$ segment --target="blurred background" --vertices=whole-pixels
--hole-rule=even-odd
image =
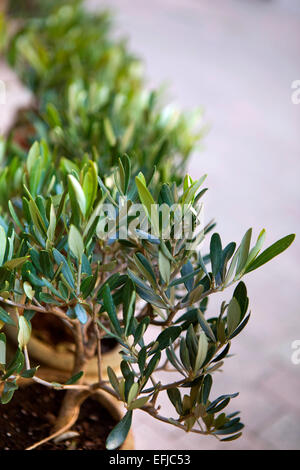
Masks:
[[[288,233],[300,233],[300,190],[299,186],[300,154],[300,105],[292,102],[292,83],[300,78],[300,0],[153,0],[149,2],[138,0],[87,0],[86,4],[88,9],[111,8],[116,16],[115,35],[128,37],[130,49],[145,61],[149,88],[165,82],[168,86],[169,100],[185,110],[200,106],[205,111],[204,118],[209,130],[202,146],[193,156],[189,165],[189,173],[195,179],[206,173],[209,190],[206,197],[205,213],[206,221],[214,217],[225,244],[233,240],[239,242],[247,229],[252,226],[255,238],[263,227],[267,230],[267,246]],[[204,438],[189,434],[158,422],[138,410],[135,414],[133,427],[137,449],[300,449],[300,365],[292,363],[292,343],[300,338],[300,246],[297,238],[289,250],[246,279],[252,317],[246,329],[234,342],[231,349],[235,355],[226,361],[223,374],[215,375],[214,392],[216,397],[221,393],[241,392],[233,402],[233,411],[239,409],[246,426],[242,438],[231,443],[219,443],[212,437]],[[16,107],[28,103],[30,95],[18,82],[10,70],[1,63],[0,77],[7,85],[7,101],[10,106],[1,109],[0,127],[4,131]],[[231,298],[231,292],[226,292],[210,301],[210,313],[219,308],[220,300]],[[161,404],[165,415],[172,416],[172,406],[163,396]],[[160,380],[168,380],[165,374]]]

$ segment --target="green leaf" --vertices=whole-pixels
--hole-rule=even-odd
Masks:
[[[206,320],[202,312],[198,309],[197,310],[197,315],[198,321],[202,329],[209,338],[214,342],[216,342],[216,339],[214,334],[210,326]]]
[[[35,141],[29,150],[27,158],[26,165],[29,174],[30,174],[32,169],[35,164],[37,160],[40,155],[40,147],[38,142],[36,141]]]
[[[161,352],[159,350],[152,358],[149,362],[145,370],[144,375],[145,384],[159,363],[160,361],[161,356]]]
[[[158,341],[157,349],[156,347],[154,352],[153,350],[152,353],[156,352],[158,350],[162,351],[164,349],[169,346],[171,340],[172,344],[177,338],[180,334],[182,330],[181,327],[177,326],[172,326],[168,328],[167,328],[160,333],[156,340],[157,343]]]
[[[114,147],[116,144],[116,139],[112,125],[109,119],[109,118],[105,117],[103,122],[104,126],[104,129],[106,137],[111,147]]]
[[[78,205],[81,212],[84,217],[86,214],[86,207],[87,207],[85,194],[80,184],[76,178],[72,175],[68,175],[69,187],[69,191],[70,197],[73,201],[73,203]]]
[[[191,370],[191,366],[188,349],[186,345],[186,342],[184,338],[181,338],[180,345],[180,358],[186,370],[189,371]]]
[[[239,324],[241,320],[241,310],[238,302],[236,298],[234,297],[233,297],[228,305],[227,316],[228,335],[232,334]]]
[[[129,331],[131,320],[134,314],[135,306],[136,294],[133,283],[130,278],[128,279],[123,289],[123,317],[125,324],[125,335],[127,335]]]
[[[130,406],[127,408],[130,410],[132,410],[140,408],[144,406],[145,406],[148,401],[150,397],[148,396],[144,396],[146,397],[141,397],[131,402]]]
[[[5,231],[2,225],[0,225],[0,266],[2,266],[4,259],[6,248],[7,239]]]
[[[139,388],[139,384],[136,382],[134,383],[133,383],[130,389],[128,395],[128,397],[127,402],[129,406],[131,403],[136,397],[138,393]]]
[[[201,369],[201,367],[205,360],[207,354],[208,346],[208,342],[206,336],[204,332],[201,332],[199,337],[198,344],[198,349],[195,362],[194,371],[195,373]]]
[[[250,264],[246,269],[245,273],[248,273],[258,268],[266,263],[279,254],[286,250],[291,244],[295,238],[295,234],[291,234],[285,237],[284,237],[273,244],[269,247],[262,253],[252,262]]]
[[[35,374],[38,369],[39,366],[36,367],[24,370],[20,375],[24,378],[32,378]]]
[[[139,270],[148,281],[155,287],[156,285],[156,280],[155,275],[149,262],[145,256],[140,253],[136,253],[133,258],[135,262],[135,263]]]
[[[242,271],[246,264],[248,257],[251,239],[252,233],[252,229],[250,228],[245,234],[242,240],[241,244],[239,248],[239,255],[237,263],[236,274],[236,276]]]
[[[84,173],[83,184],[83,191],[85,196],[86,202],[86,214],[89,214],[92,209],[94,203],[97,195],[98,179],[97,165],[93,161],[89,161],[89,167],[85,174]]]
[[[210,256],[212,268],[212,272],[215,278],[221,268],[222,256],[222,246],[220,237],[218,233],[214,233],[211,238],[210,247]]]
[[[62,273],[64,276],[66,280],[72,289],[75,289],[74,279],[71,270],[65,257],[55,248],[53,248],[53,254],[55,261],[56,262],[58,266],[62,265]]]
[[[77,303],[74,309],[75,313],[76,313],[76,317],[77,317],[81,324],[85,324],[87,322],[88,318],[88,316],[85,309],[84,308],[81,304]]]
[[[74,384],[83,376],[84,372],[82,371],[79,372],[71,377],[65,384],[66,385],[70,385]]]
[[[171,272],[171,267],[170,262],[164,255],[161,250],[159,250],[158,257],[159,266],[159,270],[163,280],[166,284],[169,284]]]
[[[71,225],[70,228],[68,239],[69,248],[70,248],[72,252],[80,263],[84,252],[84,246],[82,237],[80,233],[77,228],[73,225]]]
[[[201,391],[201,395],[203,404],[206,405],[209,398],[210,393],[212,386],[212,381],[213,383],[212,376],[209,374],[207,374],[204,379]]]
[[[0,365],[5,365],[6,363],[6,337],[4,333],[0,333]]]
[[[20,349],[27,345],[30,339],[31,333],[31,326],[30,324],[23,315],[19,317],[19,324],[18,341]]]
[[[34,296],[35,292],[32,288],[32,287],[26,280],[23,284],[23,288],[26,295],[30,300],[32,300]]]
[[[118,379],[113,369],[109,366],[107,368],[107,373],[109,380],[115,391],[118,395],[120,394],[119,383]]]
[[[247,269],[247,268],[254,260],[257,256],[261,249],[264,243],[265,239],[265,229],[263,229],[260,233],[258,237],[257,241],[254,247],[251,249],[249,254],[247,260],[245,268]]]
[[[56,225],[56,216],[53,204],[51,204],[50,208],[49,225],[47,231],[47,236],[50,242],[53,242],[54,240]]]
[[[106,441],[106,448],[109,450],[113,450],[119,448],[124,442],[129,432],[131,426],[132,420],[132,412],[133,411],[129,410],[122,419],[115,427],[110,433]]]
[[[171,402],[179,415],[182,413],[182,403],[180,391],[179,392],[178,388],[169,388],[171,389],[167,389],[167,394]]]
[[[108,314],[111,323],[114,329],[119,336],[122,336],[122,331],[117,315],[110,289],[108,284],[105,284],[104,288],[103,297],[103,303],[104,307]]]
[[[0,308],[0,321],[2,321],[4,323],[9,324],[15,326],[16,326],[15,323],[9,314],[1,307]]]
[[[22,266],[29,258],[29,256],[23,256],[25,257],[15,258],[5,262],[6,263],[2,266],[10,270],[16,269]]]
[[[143,182],[141,177],[136,177],[135,179],[138,192],[140,200],[142,203],[147,215],[154,233],[151,234],[155,235],[159,235],[159,216],[156,204],[151,194]]]

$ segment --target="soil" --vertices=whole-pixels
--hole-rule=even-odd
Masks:
[[[46,343],[50,345],[56,345],[63,344],[71,348],[74,343],[74,340],[71,332],[65,324],[58,318],[52,315],[35,315],[31,321],[34,332],[36,337]],[[117,343],[113,338],[105,338],[101,340],[101,352],[104,354],[114,349]]]
[[[63,397],[65,392],[48,389],[41,385],[37,384],[33,384],[20,388],[15,394],[12,400],[7,404],[1,406],[0,421],[0,450],[23,450],[51,434],[56,417],[58,414]],[[70,430],[79,434],[74,437],[70,437],[62,442],[58,443],[51,441],[37,448],[37,450],[104,450],[107,436],[116,424],[116,422],[102,405],[97,401],[91,397],[86,400],[82,405],[79,417],[77,421]]]

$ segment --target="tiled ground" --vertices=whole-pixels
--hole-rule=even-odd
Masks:
[[[178,104],[186,108],[203,105],[206,111],[205,117],[211,128],[203,149],[195,154],[190,164],[190,172],[194,178],[208,172],[209,192],[206,205],[206,218],[215,217],[224,242],[239,240],[248,227],[252,226],[255,234],[264,226],[268,231],[268,244],[288,233],[300,233],[299,187],[300,153],[299,127],[300,123],[300,105],[291,104],[291,81],[300,78],[300,2],[295,0],[153,0],[149,2],[138,0],[87,0],[91,7],[108,5],[116,9],[118,20],[117,34],[125,33],[129,36],[132,49],[145,59],[150,86],[166,81],[171,83],[171,94]],[[137,449],[300,449],[300,367],[291,363],[291,342],[300,338],[299,284],[300,274],[300,245],[297,239],[293,246],[282,256],[247,279],[253,315],[247,329],[235,342],[232,349],[237,355],[227,361],[223,373],[215,377],[215,394],[240,391],[240,395],[232,404],[233,409],[241,409],[246,428],[241,440],[221,445],[211,438],[200,439],[197,435],[184,434],[176,429],[157,422],[141,412],[135,412],[134,429]],[[8,81],[8,102],[10,106],[21,100],[21,95],[15,93],[15,83],[1,65],[0,79]],[[0,109],[0,127],[4,126],[8,107]],[[167,415],[172,415],[172,408],[163,396],[162,405]],[[221,297],[216,295],[211,304],[211,308],[218,304]]]

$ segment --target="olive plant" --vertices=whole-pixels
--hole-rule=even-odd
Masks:
[[[156,419],[187,432],[213,436],[223,442],[241,437],[243,426],[237,413],[226,412],[226,407],[238,393],[226,393],[216,398],[212,389],[214,373],[220,370],[230,351],[233,339],[242,332],[249,319],[247,290],[242,278],[285,250],[293,241],[295,235],[288,235],[261,252],[266,232],[262,230],[252,245],[252,230],[248,229],[238,247],[233,241],[223,248],[220,234],[208,235],[214,225],[203,223],[201,211],[205,176],[196,181],[187,175],[182,184],[156,182],[155,176],[146,179],[142,172],[132,174],[130,157],[124,154],[117,162],[112,176],[104,182],[97,160],[83,159],[73,166],[61,165],[54,170],[55,156],[43,142],[32,145],[24,169],[23,181],[24,197],[9,202],[9,213],[3,212],[0,221],[0,325],[13,324],[19,345],[13,359],[6,361],[6,335],[0,332],[0,359],[1,401],[3,405],[10,401],[21,379],[28,378],[58,391],[66,391],[56,428],[50,436],[31,447],[35,447],[60,434],[73,424],[68,415],[69,404],[98,389],[103,390],[125,404],[126,414],[109,435],[106,444],[108,449],[118,448],[127,436],[135,410],[139,409]],[[34,315],[53,315],[67,325],[72,333],[75,347],[74,368],[72,376],[66,383],[48,382],[31,363],[27,348],[32,332],[31,321]],[[104,337],[112,337],[120,344],[121,376],[108,367],[108,380],[103,380],[101,368],[101,342]],[[223,301],[218,312],[209,313],[208,298],[232,285],[236,288]],[[87,362],[96,355],[98,360],[98,380],[87,385],[84,374]],[[174,407],[174,416],[160,414],[159,399],[161,393],[166,393]],[[165,382],[156,378],[156,373],[171,370],[177,373],[174,381]],[[210,236],[209,253],[203,253],[203,240]],[[147,334],[150,327],[152,338]]]

